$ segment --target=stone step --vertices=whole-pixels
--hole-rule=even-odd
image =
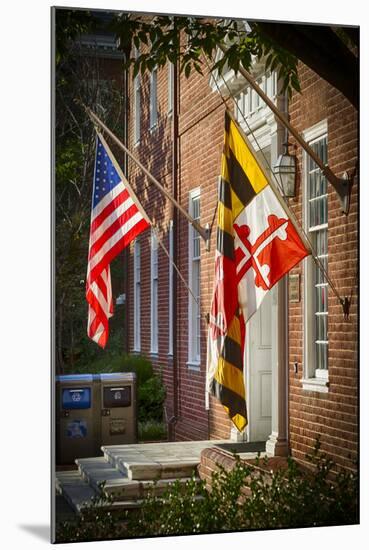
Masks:
[[[58,472],[56,481],[58,493],[62,495],[74,511],[78,514],[84,509],[92,504],[92,499],[99,496],[97,492],[90,486],[88,482],[79,475],[79,472],[74,472],[74,479],[70,476],[66,476],[63,474],[70,474],[70,472]],[[125,510],[134,509],[140,507],[142,503],[141,499],[136,500],[117,500],[113,502],[101,502],[100,504],[101,508],[114,511],[123,509]]]
[[[75,462],[78,464],[80,475],[98,494],[102,494],[111,498],[114,502],[121,501],[141,500],[151,490],[155,495],[159,496],[172,484],[177,480],[174,477],[170,478],[161,479],[154,483],[153,478],[142,480],[131,479],[124,475],[118,470],[112,467],[110,463],[99,457],[91,459],[79,459]],[[183,484],[191,478],[182,476],[178,481]]]
[[[195,442],[191,441],[187,442],[166,442],[146,444],[106,446],[102,447],[104,457],[111,465],[118,470],[129,479],[133,480],[166,479],[188,477],[192,475],[200,462],[201,451],[223,441],[201,441]]]
[[[62,495],[75,512],[79,513],[81,509],[91,504],[92,498],[96,497],[96,493],[94,489],[89,486],[88,482],[83,479],[78,471],[67,471],[65,472],[61,471],[56,473],[56,489],[58,493]]]
[[[123,459],[118,461],[118,466],[122,471],[126,471],[128,479],[143,480],[157,480],[179,479],[188,478],[197,473],[198,460],[163,460],[156,462],[146,462],[142,461],[138,462],[127,462]]]

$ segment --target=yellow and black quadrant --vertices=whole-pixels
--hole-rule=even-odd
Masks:
[[[225,112],[225,129],[219,190],[217,237],[217,253],[235,264],[233,224],[240,213],[253,199],[259,192],[267,186],[268,182],[255,157],[249,148],[240,130],[230,114]],[[243,345],[242,341],[243,333],[243,320],[238,306],[232,319],[227,321],[227,332],[222,342],[214,377],[211,384],[211,391],[223,405],[232,421],[239,431],[243,430],[247,424],[247,414],[245,396],[245,386],[243,372]],[[225,288],[224,292],[237,292],[236,277],[230,279],[235,288]]]

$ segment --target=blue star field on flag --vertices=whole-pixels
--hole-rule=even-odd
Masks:
[[[93,200],[93,207],[95,207],[105,195],[111,191],[121,180],[114,166],[112,161],[99,138],[97,140],[97,150],[95,168]]]

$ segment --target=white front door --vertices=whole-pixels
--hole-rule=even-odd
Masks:
[[[271,420],[272,410],[271,406],[272,358],[272,290],[265,297],[260,307],[247,324],[246,333],[246,387],[248,417],[247,441],[266,441],[271,432]]]

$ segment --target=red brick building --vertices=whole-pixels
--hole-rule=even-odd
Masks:
[[[326,265],[340,296],[352,296],[349,320],[344,319],[341,305],[309,257],[271,291],[247,326],[246,381],[249,424],[243,436],[236,434],[221,405],[211,397],[209,411],[205,405],[206,351],[207,333],[206,316],[212,299],[216,230],[217,188],[223,140],[225,104],[219,90],[258,152],[258,156],[273,167],[282,149],[287,135],[271,111],[241,77],[230,72],[215,82],[207,75],[192,74],[188,80],[171,66],[129,79],[129,147],[152,173],[203,226],[211,227],[210,250],[189,224],[130,161],[128,176],[144,207],[158,228],[161,238],[200,304],[199,308],[171,266],[165,254],[148,230],[130,247],[127,304],[129,324],[129,351],[147,355],[161,372],[167,389],[166,416],[171,437],[180,440],[187,439],[230,438],[234,440],[266,441],[266,449],[272,455],[291,455],[302,461],[320,434],[323,449],[342,465],[351,467],[357,456],[357,401],[358,363],[357,340],[357,298],[358,238],[357,181],[355,177],[349,215],[342,214],[336,192],[302,150],[290,137],[290,152],[297,155],[296,197],[289,199],[290,206],[314,243],[321,261]],[[300,66],[301,94],[294,94],[288,104],[284,96],[279,95],[276,74],[266,73],[261,65],[254,68],[255,77],[266,92],[289,117],[291,122],[338,176],[354,172],[357,162],[357,112],[341,94],[305,66]]]

